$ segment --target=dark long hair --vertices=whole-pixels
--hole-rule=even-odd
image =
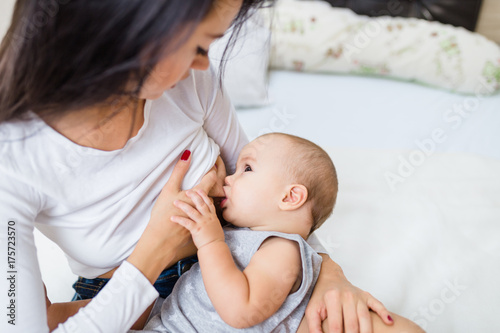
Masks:
[[[210,12],[217,0],[17,0],[14,11],[11,25],[0,47],[0,122],[21,117],[30,110],[40,114],[47,113],[56,117],[68,112],[104,103],[112,96],[137,96],[150,71],[164,55],[174,50],[188,38],[197,25]],[[269,2],[262,0],[243,0],[243,5],[233,24],[233,41],[252,10]]]

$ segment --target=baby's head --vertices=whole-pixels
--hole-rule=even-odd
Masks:
[[[337,197],[338,185],[335,167],[327,153],[317,145],[305,139],[283,133],[271,133],[259,137],[243,148],[237,162],[236,171],[233,175],[226,177],[224,189],[227,198],[221,203],[224,219],[237,226],[250,228],[256,230],[268,230],[300,234],[306,237],[313,231],[320,227],[325,220],[331,215]]]

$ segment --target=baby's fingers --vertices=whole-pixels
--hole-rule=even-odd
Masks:
[[[190,205],[180,200],[176,200],[173,204],[187,215],[192,220],[197,221],[201,216],[197,209],[196,209]]]
[[[212,199],[208,197],[208,196],[203,190],[197,189],[196,191],[198,194],[203,200],[208,208],[209,208],[210,212],[215,214],[216,212],[216,210],[214,205]]]
[[[210,199],[205,195],[206,198],[204,198],[204,192],[201,190],[196,190],[196,192],[190,190],[186,192],[186,194],[193,202],[196,208],[201,215],[207,215],[212,213],[212,210],[210,206],[213,206]],[[213,211],[215,212],[215,208]]]
[[[171,219],[171,221],[178,224],[182,226],[191,232],[192,231],[193,231],[196,225],[196,223],[190,219],[184,217],[178,216],[172,216]]]

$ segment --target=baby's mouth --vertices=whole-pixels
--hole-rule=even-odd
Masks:
[[[226,197],[215,197],[213,198],[214,202],[214,208],[215,206],[217,216],[223,227],[229,223],[226,221],[225,220],[222,214],[223,214],[223,210],[226,209],[221,207],[225,204],[225,203],[227,199]]]
[[[215,197],[213,198],[214,206],[217,208],[221,209],[224,203],[226,202],[227,198],[225,197]]]
[[[222,198],[224,199],[220,202],[219,206],[222,210],[223,209],[225,204],[227,200],[227,198]]]
[[[212,197],[214,206],[217,207],[221,206],[220,205],[220,204],[225,197]]]

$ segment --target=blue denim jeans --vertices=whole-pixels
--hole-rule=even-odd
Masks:
[[[154,284],[155,289],[158,291],[161,297],[166,298],[172,291],[175,284],[181,275],[188,271],[198,260],[196,255],[180,260],[176,263],[162,272]],[[99,292],[107,283],[110,280],[103,278],[87,279],[80,276],[77,281],[72,285],[76,292],[72,300],[73,301],[90,299],[96,296]]]

